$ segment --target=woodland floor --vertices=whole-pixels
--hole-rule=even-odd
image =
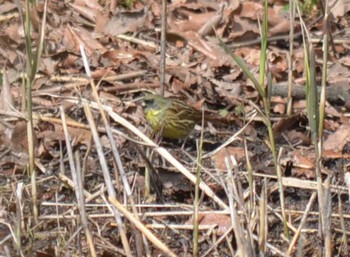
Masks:
[[[288,1],[270,0],[268,7],[269,28],[267,62],[272,84],[269,89],[273,130],[282,174],[289,238],[284,232],[278,183],[267,129],[257,109],[263,110],[262,101],[252,83],[220,45],[217,38],[221,38],[235,54],[243,59],[255,77],[259,78],[261,47],[260,32],[263,8],[263,1],[236,1],[174,0],[168,2],[165,80],[165,95],[185,102],[220,118],[220,123],[196,127],[185,141],[161,139],[160,148],[131,131],[132,125],[141,133],[151,137],[151,131],[143,115],[142,97],[149,93],[159,93],[160,71],[161,3],[155,0],[93,1],[89,0],[63,1],[48,0],[43,50],[32,89],[36,181],[39,213],[37,221],[33,209],[33,193],[29,165],[26,101],[23,86],[27,60],[24,32],[17,3],[21,3],[25,15],[25,1],[0,2],[0,65],[1,71],[0,124],[0,256],[102,256],[126,256],[128,243],[133,255],[165,256],[163,245],[170,251],[169,256],[193,256],[193,220],[195,187],[193,182],[198,168],[198,143],[202,129],[204,136],[200,173],[202,182],[200,191],[198,252],[200,256],[323,256],[324,249],[330,249],[333,256],[348,256],[350,225],[348,188],[346,184],[350,155],[350,123],[349,118],[350,98],[349,16],[347,12],[348,3],[332,2],[328,27],[330,32],[326,103],[323,138],[321,177],[324,181],[323,200],[328,217],[324,230],[330,234],[331,241],[324,240],[320,224],[320,208],[317,193],[315,149],[311,139],[305,97],[304,48],[301,30],[303,25],[315,49],[317,82],[321,82],[323,21],[322,7],[305,1],[291,23]],[[32,50],[37,50],[44,11],[44,1],[39,1],[30,11]],[[145,177],[147,164],[139,152],[148,155],[160,181],[153,183],[151,194],[146,194]],[[110,208],[112,191],[133,218],[138,213],[139,223],[148,229],[140,240],[138,223],[129,218],[119,207]],[[101,105],[96,105],[96,98],[84,67],[80,44],[84,48]],[[291,114],[287,116],[288,74],[290,69],[293,98]],[[123,240],[116,212],[122,216],[127,242]],[[293,52],[290,58],[290,28],[294,27]],[[112,129],[114,143],[106,132],[106,122]],[[112,144],[116,146],[120,160],[118,164]],[[155,235],[159,241],[151,241],[148,233]],[[105,110],[106,120],[101,115],[101,108]]]

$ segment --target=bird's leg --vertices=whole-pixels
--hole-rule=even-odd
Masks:
[[[181,146],[181,150],[183,151],[186,143],[189,136],[187,135],[183,140],[183,142]]]

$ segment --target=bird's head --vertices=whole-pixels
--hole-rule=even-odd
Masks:
[[[155,110],[159,111],[165,109],[163,108],[167,108],[171,103],[171,99],[167,99],[159,95],[151,94],[150,94],[143,97],[143,103],[144,111],[146,114],[150,111],[154,111]]]

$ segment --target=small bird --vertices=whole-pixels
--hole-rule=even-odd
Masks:
[[[192,107],[184,102],[183,101],[164,97],[160,95],[153,95],[151,94],[144,97],[145,106],[144,111],[146,120],[155,132],[161,133],[162,136],[166,138],[177,139],[186,138],[193,129],[195,125],[201,122],[202,116],[202,112]]]

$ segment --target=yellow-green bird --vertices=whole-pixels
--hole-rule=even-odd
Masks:
[[[151,94],[144,97],[145,107],[144,109],[145,117],[149,124],[156,133],[161,133],[163,137],[168,138],[178,139],[187,137],[189,133],[193,130],[195,124],[200,123],[202,117],[202,113],[198,110],[194,108],[182,101],[174,99],[168,98],[163,97],[159,95],[153,95]]]

